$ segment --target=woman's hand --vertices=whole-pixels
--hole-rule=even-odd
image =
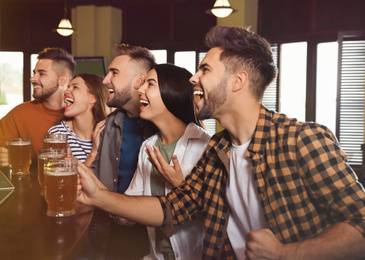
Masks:
[[[86,166],[90,167],[92,163],[95,159],[97,155],[98,151],[98,147],[100,143],[100,135],[103,130],[104,130],[105,126],[105,120],[101,120],[95,127],[92,135],[93,143],[92,149],[91,151],[84,163]]]
[[[148,159],[159,173],[170,183],[172,187],[176,187],[180,185],[184,182],[183,174],[176,155],[173,155],[172,158],[173,166],[172,166],[166,162],[158,148],[155,145],[153,150],[150,146],[147,146],[147,150],[146,151],[148,155]]]
[[[93,147],[92,149],[97,151],[100,141],[100,135],[103,130],[104,130],[105,126],[105,119],[101,121],[95,126],[92,136],[93,138]]]

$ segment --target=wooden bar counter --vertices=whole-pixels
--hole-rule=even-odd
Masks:
[[[34,162],[31,166],[31,175],[21,177],[9,175],[9,169],[1,170],[8,178],[15,188],[14,193],[0,205],[0,260],[16,260],[25,259],[30,260],[35,259],[40,260],[75,259],[83,247],[88,235],[93,212],[92,208],[76,203],[75,209],[76,213],[74,216],[61,218],[50,217],[46,216],[47,204],[43,196],[40,195],[40,187],[37,180],[37,166]]]

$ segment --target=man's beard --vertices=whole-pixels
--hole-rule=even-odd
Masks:
[[[118,92],[115,90],[113,98],[107,101],[107,105],[110,107],[119,108],[123,108],[124,105],[129,102],[132,98],[131,92],[130,89],[124,89],[120,92]]]
[[[227,96],[226,90],[227,86],[228,77],[224,77],[209,93],[209,100],[204,99],[204,104],[203,106],[198,113],[197,117],[199,120],[203,120],[212,118],[216,110],[226,102]]]
[[[59,87],[57,83],[56,85],[48,89],[46,89],[42,88],[42,91],[37,93],[38,92],[33,91],[33,98],[36,99],[41,100],[45,100],[52,96],[57,91]]]

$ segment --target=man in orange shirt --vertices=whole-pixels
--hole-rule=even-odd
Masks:
[[[0,166],[8,166],[8,150],[4,147],[10,138],[23,137],[31,138],[32,144],[32,159],[36,160],[38,149],[42,147],[43,143],[43,136],[48,130],[52,126],[61,121],[64,111],[64,91],[73,77],[75,69],[75,62],[71,54],[64,50],[59,48],[46,48],[38,54],[38,61],[33,72],[33,75],[30,80],[33,86],[33,96],[35,100],[23,103],[17,106],[0,120]]]

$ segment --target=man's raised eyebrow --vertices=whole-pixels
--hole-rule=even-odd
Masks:
[[[47,72],[47,70],[41,69],[36,70],[38,71],[34,70],[33,69],[33,73],[34,75],[37,71],[38,73],[41,72]]]
[[[116,68],[109,68],[108,70],[111,72],[115,72],[120,71]]]
[[[204,64],[200,64],[199,69],[200,70],[206,67],[210,67],[210,65],[206,63],[202,63]]]

